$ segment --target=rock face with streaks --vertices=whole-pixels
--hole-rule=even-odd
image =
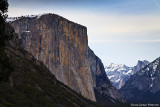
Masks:
[[[102,63],[96,63],[97,59],[95,59],[95,55],[91,51],[88,46],[87,29],[87,28],[81,25],[72,22],[64,18],[54,14],[46,14],[46,15],[30,17],[23,17],[11,22],[11,24],[14,28],[16,32],[22,40],[24,49],[28,51],[39,60],[42,61],[51,72],[53,74],[57,77],[56,78],[77,92],[81,94],[85,97],[93,101],[96,101],[95,94],[95,89],[98,90],[102,90],[102,88],[98,88],[104,86],[106,91],[107,95],[112,98],[119,99],[119,101],[122,101],[117,91],[112,91],[112,89],[107,90],[110,85],[113,88],[105,73],[104,68]],[[98,62],[100,60],[98,57]],[[100,92],[102,91],[97,91]],[[110,92],[109,94],[107,93]]]
[[[94,101],[95,101],[95,98],[92,84],[91,73],[88,66],[86,59],[88,52],[88,51],[87,28],[85,27],[69,21],[63,18],[53,14],[47,14],[49,15],[44,15],[31,18],[30,17],[22,18],[11,23],[13,27],[14,27],[16,32],[22,40],[23,41],[24,49],[25,49],[35,56],[38,60],[42,61],[56,77],[59,80],[69,86],[76,91],[80,93],[84,96]]]
[[[14,33],[14,29],[8,24],[5,23],[0,26],[6,29],[2,30],[1,29],[0,36],[0,87],[0,106],[3,107],[7,107],[11,106],[18,107],[23,107],[24,105],[28,107],[30,106],[47,107],[95,107],[97,104],[85,98],[65,85],[61,82],[56,79],[55,77],[43,63],[39,61],[32,55],[22,48],[21,40],[19,40],[17,34]]]

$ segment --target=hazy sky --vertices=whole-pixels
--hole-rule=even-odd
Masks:
[[[64,17],[70,20],[80,24],[86,26],[88,31],[89,45],[96,55],[100,57],[105,66],[111,63],[121,64],[125,64],[129,66],[135,66],[138,60],[145,60],[152,61],[160,56],[160,0],[9,0],[9,17],[27,15],[35,14],[34,15],[45,13],[54,13]]]

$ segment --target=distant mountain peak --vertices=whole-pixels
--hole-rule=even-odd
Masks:
[[[105,70],[108,77],[112,83],[114,87],[115,86],[118,90],[119,89],[124,85],[124,81],[128,80],[128,79],[130,76],[132,72],[132,67],[129,67],[123,64],[117,64],[111,63],[110,65],[105,67]]]
[[[142,60],[138,60],[137,65],[133,67],[129,67],[124,64],[116,64],[112,63],[109,65],[105,67],[105,70],[108,77],[112,83],[113,85],[114,86],[118,89],[120,89],[130,77],[132,75],[144,67],[150,63],[146,60],[140,61]]]
[[[140,61],[142,60],[138,60],[138,62],[136,66],[134,66],[132,70],[133,70],[133,74],[134,74],[138,71],[143,68],[150,63],[150,62],[146,60]]]
[[[150,62],[146,60],[138,60],[137,64],[146,63],[148,63],[149,65]]]

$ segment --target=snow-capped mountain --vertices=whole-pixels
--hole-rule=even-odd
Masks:
[[[118,90],[119,89],[124,85],[125,81],[127,81],[129,78],[131,74],[132,76],[132,67],[129,67],[123,64],[115,64],[111,63],[110,65],[105,67],[105,70],[108,77],[112,83],[114,87],[115,86]]]
[[[114,87],[115,86],[117,89],[120,89],[130,77],[130,76],[134,74],[139,70],[146,66],[148,63],[149,65],[149,62],[145,60],[143,61],[138,61],[137,65],[133,67],[129,67],[123,64],[116,64],[112,63],[108,66],[105,67],[105,70],[108,77],[112,83]]]
[[[130,78],[125,84],[119,91],[123,97],[127,100],[131,102],[136,102],[155,103],[159,103],[160,101],[160,69],[160,57],[154,61],[146,66],[130,77]]]

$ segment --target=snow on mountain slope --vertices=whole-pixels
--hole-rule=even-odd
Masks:
[[[108,77],[112,83],[113,85],[114,86],[118,89],[120,89],[124,84],[130,77],[130,76],[134,74],[138,71],[144,67],[148,64],[149,64],[149,62],[145,60],[143,61],[138,61],[137,65],[133,67],[129,67],[123,64],[116,64],[112,63],[108,66],[105,67],[105,70]]]
[[[105,67],[105,70],[108,77],[112,83],[114,87],[115,86],[118,90],[119,89],[124,85],[125,81],[129,79],[129,78],[132,73],[132,67],[129,67],[123,64],[115,64],[111,63],[110,65]]]

